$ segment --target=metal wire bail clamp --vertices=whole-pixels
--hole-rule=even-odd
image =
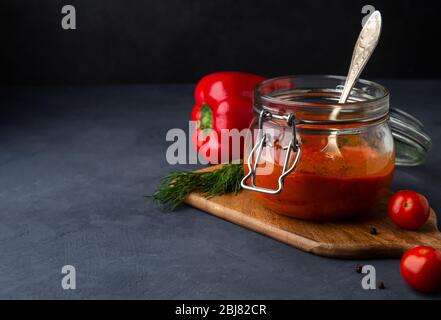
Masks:
[[[248,172],[242,180],[241,185],[243,189],[274,195],[279,193],[282,191],[285,177],[295,169],[301,156],[302,151],[300,146],[299,146],[296,134],[296,124],[294,115],[292,113],[282,116],[273,114],[266,110],[260,112],[258,125],[259,131],[259,136],[248,157]],[[265,188],[256,186],[256,176],[258,163],[260,162],[261,154],[263,149],[266,145],[267,135],[263,130],[263,121],[266,119],[274,119],[281,120],[285,120],[287,124],[292,130],[292,138],[289,144],[283,148],[286,152],[282,173],[278,179],[278,189],[273,189]],[[296,152],[296,155],[292,165],[287,169],[292,151]],[[247,185],[246,182],[251,176],[251,185]],[[252,167],[252,162],[255,153],[257,155]]]

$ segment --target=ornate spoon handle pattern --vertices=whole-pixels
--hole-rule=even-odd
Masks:
[[[345,103],[350,93],[355,82],[360,75],[371,55],[378,43],[381,32],[382,21],[380,11],[374,11],[369,18],[362,29],[355,46],[347,78],[340,98],[338,103]]]

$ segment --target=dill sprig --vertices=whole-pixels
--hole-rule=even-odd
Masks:
[[[240,182],[244,175],[243,164],[227,164],[218,169],[213,171],[201,172],[172,172],[163,179],[153,195],[154,200],[165,208],[173,210],[181,204],[190,193],[195,192],[199,193],[208,198],[233,192],[238,193],[241,189]]]

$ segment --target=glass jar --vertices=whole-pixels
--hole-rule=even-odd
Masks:
[[[388,193],[393,176],[395,159],[394,140],[389,124],[389,93],[387,89],[376,83],[364,80],[357,81],[346,104],[337,104],[346,78],[335,76],[290,76],[266,80],[256,87],[254,95],[254,106],[256,117],[252,125],[253,133],[246,138],[245,165],[245,176],[242,182],[243,188],[253,191],[257,201],[277,213],[302,219],[328,221],[352,217],[370,212],[381,199]]]

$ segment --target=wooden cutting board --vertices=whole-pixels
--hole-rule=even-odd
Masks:
[[[186,200],[187,204],[213,215],[267,236],[307,252],[322,256],[345,258],[364,258],[399,257],[407,250],[418,245],[426,245],[441,249],[441,233],[438,231],[435,212],[431,209],[429,220],[419,231],[408,231],[400,229],[391,223],[387,216],[386,209],[386,203],[381,204],[372,216],[361,219],[329,223],[312,222],[281,216],[261,206],[249,191],[244,190],[236,195],[230,194],[207,199],[196,193],[190,194]],[[373,226],[379,234],[374,235],[370,233]],[[214,166],[204,170],[213,170],[218,167]]]

